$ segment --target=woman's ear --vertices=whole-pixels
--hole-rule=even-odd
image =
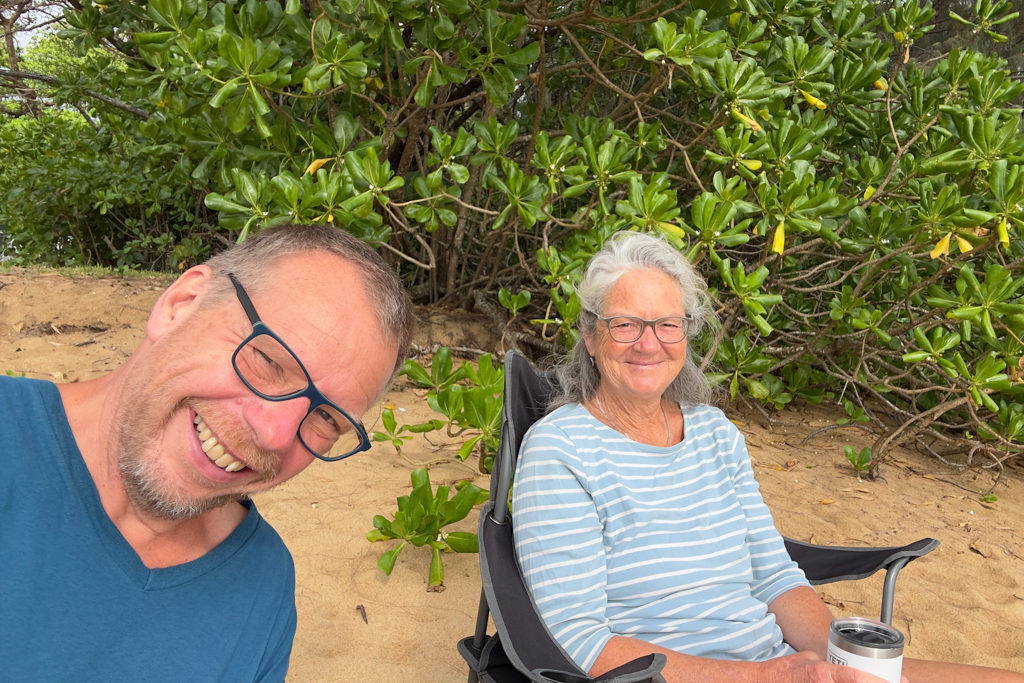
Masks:
[[[213,272],[207,265],[198,265],[187,270],[161,294],[152,309],[147,323],[147,337],[154,342],[195,312],[202,294],[206,291],[213,276]]]
[[[585,332],[581,332],[582,337],[584,341],[585,346],[590,356],[593,358],[596,352],[596,345],[594,341],[593,336]]]

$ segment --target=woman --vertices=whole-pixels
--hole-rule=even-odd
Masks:
[[[619,233],[593,257],[579,289],[582,337],[567,362],[558,369],[561,389],[549,414],[526,433],[512,493],[516,551],[527,583],[553,635],[580,666],[595,676],[653,650],[667,654],[667,680],[877,681],[872,676],[823,662],[831,614],[788,555],[758,490],[742,436],[721,411],[708,405],[712,391],[688,351],[688,340],[716,321],[704,282],[679,252],[658,238],[637,233]],[[999,671],[905,659],[904,674],[915,683],[927,680],[1020,680],[1024,677]]]

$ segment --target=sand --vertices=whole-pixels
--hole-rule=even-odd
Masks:
[[[859,480],[842,455],[842,445],[869,446],[872,437],[856,429],[832,429],[805,439],[819,428],[834,425],[838,412],[810,407],[769,416],[737,404],[725,408],[745,434],[763,493],[782,532],[797,539],[836,545],[898,545],[927,535],[942,541],[938,550],[906,567],[897,585],[894,624],[906,634],[908,656],[999,666],[1024,673],[1024,478],[1019,467],[1002,474],[993,491],[994,472],[980,469],[958,470],[911,450],[898,450],[876,481]],[[374,514],[394,515],[396,497],[409,491],[409,473],[417,463],[431,463],[431,481],[450,484],[465,478],[487,487],[474,459],[458,463],[452,441],[418,438],[407,445],[402,458],[387,444],[339,463],[315,463],[297,478],[255,499],[260,510],[284,538],[296,559],[298,623],[289,681],[464,681],[468,673],[455,648],[456,641],[474,631],[480,587],[476,555],[445,556],[445,591],[427,592],[428,550],[407,547],[390,577],[376,569],[377,557],[391,545],[365,541]],[[16,269],[0,275],[0,372],[59,381],[80,381],[97,375],[121,363],[141,337],[147,313],[168,279],[75,276]],[[417,348],[428,351],[440,344],[497,351],[497,341],[483,320],[466,313],[422,309]],[[882,577],[817,587],[836,615],[878,617]],[[433,418],[421,391],[400,381],[387,397],[405,424]],[[475,531],[475,512],[457,528]],[[983,503],[981,496],[991,490],[997,500]]]

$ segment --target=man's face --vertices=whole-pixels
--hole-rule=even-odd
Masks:
[[[230,361],[235,349],[253,330],[240,304],[231,296],[215,306],[200,307],[191,292],[201,294],[214,278],[226,278],[224,274],[206,272],[175,283],[157,305],[166,315],[150,325],[151,344],[135,365],[119,407],[118,461],[126,491],[137,508],[150,516],[166,519],[187,519],[283,482],[309,465],[314,458],[298,439],[298,429],[310,406],[306,398],[272,402],[256,396],[239,380]],[[384,389],[395,363],[397,346],[385,341],[357,270],[347,262],[323,252],[285,257],[270,269],[269,284],[249,294],[263,321],[295,352],[319,390],[353,417],[360,418]]]

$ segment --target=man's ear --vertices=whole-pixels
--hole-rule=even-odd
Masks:
[[[208,289],[210,280],[215,276],[207,265],[198,265],[187,270],[161,294],[152,309],[147,323],[147,337],[154,342],[195,312],[202,294]]]

